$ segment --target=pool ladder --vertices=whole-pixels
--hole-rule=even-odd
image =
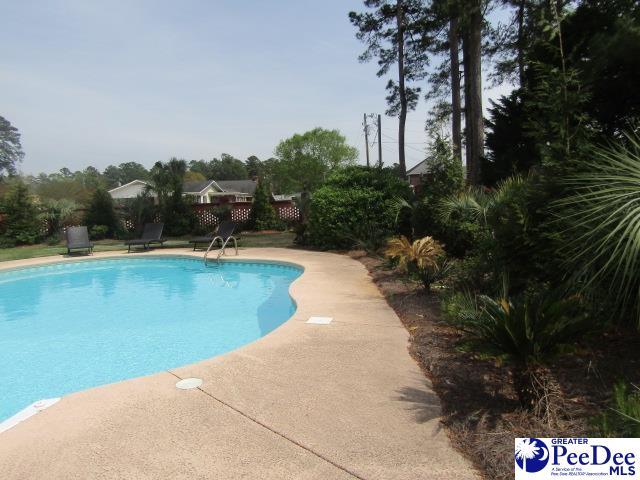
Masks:
[[[203,260],[206,265],[208,255],[213,246],[218,239],[222,242],[222,246],[218,253],[216,258],[216,262],[219,263],[221,256],[225,254],[225,249],[229,241],[233,240],[234,247],[236,257],[238,254],[238,250],[237,241],[234,236],[230,236],[225,240],[219,236],[215,236],[206,251],[204,255]]]

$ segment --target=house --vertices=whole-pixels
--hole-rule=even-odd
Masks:
[[[227,202],[251,202],[257,185],[256,180],[227,180],[223,181],[207,180],[205,181],[199,181],[185,182],[183,185],[183,194],[194,197],[196,203],[216,203],[220,201]]]
[[[149,185],[148,182],[141,180],[133,180],[133,181],[123,185],[114,188],[108,191],[113,199],[127,199],[136,198],[137,196],[142,194]]]
[[[204,181],[191,181],[183,183],[183,195],[193,197],[195,203],[204,204],[208,203],[231,202],[251,202],[256,188],[257,182],[254,180],[226,180],[224,181],[206,180]],[[108,190],[113,199],[130,199],[138,196],[151,186],[149,183],[141,180],[135,180],[124,185]],[[150,194],[154,195],[152,189]]]
[[[427,182],[431,173],[430,165],[428,164],[428,160],[424,160],[419,163],[406,172],[408,182],[415,191],[419,191],[423,184]]]

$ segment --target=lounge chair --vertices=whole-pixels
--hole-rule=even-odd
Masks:
[[[86,249],[90,255],[91,253],[92,255],[94,246],[90,241],[88,231],[86,226],[79,226],[75,227],[68,227],[66,231],[67,254],[71,254],[71,250],[78,249]]]
[[[200,237],[195,237],[188,241],[193,244],[193,251],[195,252],[199,244],[203,245],[206,249],[216,238],[216,243],[221,246],[228,237],[232,235],[237,225],[236,223],[229,220],[224,220],[218,224],[212,235],[207,235]],[[235,239],[238,240],[238,236],[234,235]]]
[[[228,241],[233,240],[235,250],[237,255],[237,238],[233,235],[237,225],[234,221],[224,221],[221,222],[213,235],[209,236],[195,237],[189,241],[194,244],[194,252],[196,249],[198,244],[204,244],[211,245],[215,241],[223,250],[226,246]]]
[[[127,241],[124,245],[128,245],[128,252],[131,252],[131,247],[133,246],[142,245],[145,250],[153,244],[158,244],[162,245],[166,240],[162,236],[164,225],[163,223],[146,223],[144,226],[141,238]]]

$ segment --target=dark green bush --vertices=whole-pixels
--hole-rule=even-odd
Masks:
[[[183,182],[187,169],[186,161],[172,158],[167,162],[156,162],[150,171],[153,188],[158,198],[158,210],[161,220],[164,224],[164,234],[172,236],[180,236],[193,232],[197,223],[197,219],[189,204],[189,199],[183,196]]]
[[[166,235],[179,236],[189,234],[194,230],[197,223],[197,219],[192,209],[180,192],[174,192],[161,204],[159,210],[161,219],[165,225],[164,231]]]
[[[389,169],[370,168],[354,166],[342,169],[333,173],[322,187],[315,191],[311,199],[309,209],[309,223],[306,233],[308,241],[311,245],[325,249],[346,249],[358,244],[365,245],[372,250],[383,247],[388,237],[396,232],[396,211],[394,207],[394,199],[398,197],[408,199],[411,195],[409,186]]]
[[[431,235],[444,245],[447,253],[454,257],[461,258],[476,248],[482,231],[481,226],[476,222],[464,215],[455,216],[444,222],[439,218],[438,214],[440,197],[435,197],[431,198],[425,198],[422,202],[418,202],[413,210],[412,217],[412,222],[414,226],[414,234],[417,238],[424,236]]]
[[[43,233],[43,218],[32,199],[27,187],[23,182],[18,182],[9,189],[3,200],[3,209],[6,216],[2,225],[2,230],[0,236],[5,237],[5,245],[26,244],[32,244],[37,242],[41,237]]]
[[[16,240],[14,239],[8,238],[4,236],[0,236],[0,248],[12,248],[16,246]]]
[[[277,213],[271,204],[271,193],[269,184],[264,180],[259,181],[254,194],[252,206],[249,217],[248,226],[250,229],[259,231],[263,230],[284,229],[284,223],[278,219]]]
[[[116,214],[112,197],[105,189],[97,189],[94,193],[85,213],[84,221],[90,232],[96,226],[105,226],[107,230],[104,236],[113,237],[121,230],[119,218]]]
[[[431,145],[427,157],[428,173],[419,191],[420,200],[411,207],[411,222],[414,239],[430,235],[444,245],[448,254],[458,257],[462,256],[473,247],[477,230],[476,225],[467,218],[452,218],[447,222],[441,221],[439,214],[439,204],[442,199],[459,194],[464,187],[464,176],[462,164],[459,158],[453,155],[448,140],[438,136]]]
[[[91,239],[96,240],[100,240],[106,238],[109,232],[109,228],[105,225],[95,225],[90,228],[90,235]]]
[[[439,219],[451,231],[456,245],[463,245],[463,256],[477,258],[476,266],[483,269],[472,275],[490,277],[498,284],[503,271],[510,277],[512,293],[522,292],[532,282],[556,282],[561,280],[557,227],[553,227],[548,220],[548,205],[551,194],[549,186],[537,175],[515,176],[500,182],[495,189],[469,189],[457,195],[443,199],[438,205]]]
[[[132,236],[135,236],[136,232],[141,232],[145,223],[150,223],[154,221],[157,213],[157,209],[154,203],[154,199],[149,192],[144,192],[134,198],[125,200],[122,205],[122,210],[123,218],[131,221],[133,225],[132,231],[127,233]]]

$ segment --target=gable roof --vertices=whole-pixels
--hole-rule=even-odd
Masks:
[[[188,194],[197,194],[201,193],[209,188],[209,187],[216,182],[213,180],[206,180],[202,181],[191,181],[183,182],[183,193]]]
[[[113,193],[125,188],[131,186],[135,184],[141,184],[145,186],[149,185],[149,183],[142,180],[134,180],[126,184],[108,190],[108,193]]]
[[[214,182],[222,189],[223,192],[243,193],[253,195],[256,189],[257,181],[253,180],[222,180]]]
[[[407,176],[412,175],[421,175],[430,173],[430,167],[426,159],[416,165],[409,170],[408,170],[406,174]]]
[[[222,180],[218,181],[214,180],[205,180],[203,181],[191,181],[183,183],[183,193],[188,194],[204,194],[206,190],[212,188],[224,193],[241,193],[253,195],[256,189],[257,182],[253,180]]]

